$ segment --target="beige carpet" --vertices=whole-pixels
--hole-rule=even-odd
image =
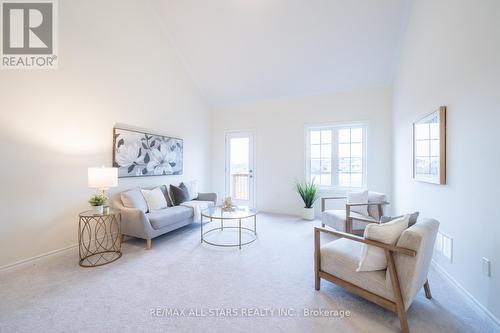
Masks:
[[[144,241],[130,240],[123,245],[123,257],[111,265],[85,269],[77,266],[77,249],[0,272],[0,332],[79,332],[83,331],[120,332],[308,332],[399,332],[399,321],[394,314],[348,293],[328,282],[322,282],[322,291],[314,291],[313,270],[313,228],[318,222],[305,222],[293,217],[265,214],[260,214],[258,221],[259,240],[241,250],[213,247],[199,242],[199,225],[192,225],[154,240],[152,251],[146,251]],[[497,328],[432,270],[429,279],[434,299],[429,301],[420,293],[407,313],[411,332],[496,332]],[[306,309],[323,309],[339,317],[310,317],[303,315]],[[157,317],[151,314],[157,308]],[[350,316],[345,316],[345,311],[350,311]]]

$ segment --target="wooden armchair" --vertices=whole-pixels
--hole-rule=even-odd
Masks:
[[[316,227],[314,235],[315,289],[320,290],[321,279],[329,281],[378,305],[396,313],[399,317],[401,328],[404,333],[409,333],[406,312],[419,290],[423,287],[427,298],[432,298],[427,277],[439,224],[435,219],[423,219],[404,231],[401,235],[396,245],[391,245],[342,232]],[[364,244],[378,247],[384,250],[389,265],[386,270],[363,272],[356,272],[361,252]],[[339,238],[322,246],[320,242],[321,233],[329,234]]]
[[[384,213],[384,206],[389,204],[386,200],[386,195],[381,193],[373,192],[368,192],[368,202],[364,203],[346,203],[345,210],[334,209],[332,210],[326,210],[326,200],[332,200],[347,199],[347,196],[327,197],[322,197],[321,200],[322,222],[322,227],[329,226],[339,231],[361,235],[363,234],[366,223],[379,223],[380,219]],[[358,207],[361,206],[367,206],[368,215],[363,215],[352,211],[351,207]]]

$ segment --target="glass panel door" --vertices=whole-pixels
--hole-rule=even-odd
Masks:
[[[235,205],[242,205],[254,207],[254,187],[255,175],[253,163],[253,132],[242,131],[240,132],[231,132],[226,134],[226,196],[230,196]]]

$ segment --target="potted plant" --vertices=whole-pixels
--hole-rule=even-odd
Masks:
[[[314,181],[308,183],[308,182],[301,183],[297,182],[295,190],[301,197],[304,203],[303,213],[302,215],[303,219],[308,220],[314,220],[314,210],[313,206],[315,201],[319,198],[318,189]]]
[[[108,199],[107,195],[101,194],[95,194],[90,197],[89,202],[92,207],[94,214],[101,215],[103,214],[103,207],[104,205]]]

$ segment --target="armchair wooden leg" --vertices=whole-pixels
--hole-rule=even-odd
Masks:
[[[406,316],[406,312],[402,295],[399,282],[393,255],[389,250],[385,250],[386,257],[388,264],[388,268],[390,275],[395,298],[396,308],[398,316],[400,321],[401,329],[403,333],[409,333],[409,328]]]
[[[432,299],[432,296],[428,280],[427,279],[424,285],[424,289],[426,298],[428,299]]]
[[[315,281],[315,289],[320,291],[320,287],[321,281],[319,274],[320,268],[320,234],[319,230],[315,229],[314,238],[314,261]]]
[[[149,250],[152,248],[152,241],[151,239],[147,239],[146,242],[146,249]]]
[[[352,219],[348,217],[346,220],[346,233],[351,233],[353,232],[352,225]]]

